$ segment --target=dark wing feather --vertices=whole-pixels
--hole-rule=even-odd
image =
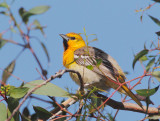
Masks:
[[[86,67],[91,65],[93,66],[93,70],[91,70],[103,76],[104,76],[105,73],[105,77],[106,76],[115,81],[117,81],[117,77],[121,76],[123,78],[122,83],[125,78],[125,77],[123,72],[116,61],[113,58],[103,51],[99,49],[94,47],[89,47],[89,46],[87,47],[83,47],[79,49],[74,52],[74,58],[76,63],[78,64]],[[102,62],[97,68],[97,59],[101,59],[102,61]]]

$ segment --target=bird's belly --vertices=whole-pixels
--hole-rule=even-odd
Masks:
[[[110,88],[106,85],[105,81],[107,81],[102,79],[104,78],[100,75],[96,73],[91,70],[87,69],[86,67],[75,64],[70,64],[72,65],[68,68],[71,69],[72,69],[79,72],[85,85],[85,88],[88,88],[94,86],[100,89],[107,90]],[[80,82],[78,77],[76,73],[71,73],[70,71],[70,75],[73,80],[79,85],[80,85]]]

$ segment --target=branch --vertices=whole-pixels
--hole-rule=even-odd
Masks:
[[[115,109],[124,110],[131,111],[135,112],[144,113],[146,114],[146,111],[148,115],[149,114],[158,114],[159,112],[158,108],[152,107],[150,107],[149,106],[148,111],[146,106],[143,106],[143,110],[139,105],[132,103],[124,103],[126,102],[122,103],[124,102],[119,102],[112,99],[109,99],[106,103],[106,104]],[[109,98],[105,96],[100,94],[95,94],[103,100],[101,101],[104,101],[108,99]]]
[[[119,102],[112,99],[101,94],[97,93],[98,94],[94,94],[98,97],[102,99],[102,101],[106,102],[104,101],[108,100],[105,104],[113,108],[114,109],[124,110],[129,111],[137,112],[146,114],[155,115],[159,113],[159,112],[158,108],[153,107],[149,107],[147,111],[147,107],[145,106],[143,106],[143,110],[140,106],[139,108],[139,105],[132,103]],[[61,104],[61,106],[65,109],[67,108],[76,102],[77,102],[78,98],[74,96],[73,98],[70,98]],[[56,108],[52,111],[50,112],[54,115],[48,119],[51,121],[54,121],[55,120],[54,118],[61,113],[62,113],[62,109],[59,107]]]
[[[73,104],[77,102],[77,97],[75,96],[72,97],[74,98],[70,98],[65,101],[61,104],[61,108],[62,106],[65,110],[66,109]],[[50,112],[54,115],[50,117],[49,120],[52,121],[54,121],[54,119],[56,116],[62,113],[62,109],[59,107],[56,108]],[[53,119],[53,120],[52,120],[52,119]]]
[[[38,85],[27,93],[21,102],[14,110],[11,115],[6,121],[10,121],[11,119],[19,109],[29,96],[35,91],[42,86],[45,85],[52,80],[56,78],[60,78],[64,73],[68,72],[72,72],[77,74],[79,78],[82,82],[81,86],[83,83],[83,81],[79,72],[72,70],[66,69],[58,72],[53,76],[52,76],[48,79],[42,83]],[[82,85],[81,90],[84,90],[84,86],[83,87]],[[68,101],[67,104],[69,104]]]
[[[84,83],[81,76],[79,72],[74,70],[68,69],[66,69],[66,72],[69,72],[76,73],[80,81],[80,91],[83,95],[84,93]]]
[[[74,97],[70,98],[62,103],[60,106],[56,108],[52,111],[50,112],[53,113],[53,117],[52,115],[49,119],[53,119],[54,118],[61,113],[62,113],[62,108],[61,108],[62,106],[65,110],[67,108],[76,102],[77,102],[77,97],[76,96],[72,96]],[[79,72],[74,70],[68,69],[66,69],[66,72],[69,72],[76,73],[80,81],[80,90],[81,94],[84,94],[84,83],[81,76]]]

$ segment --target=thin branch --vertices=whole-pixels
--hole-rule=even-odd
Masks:
[[[80,90],[81,94],[84,94],[84,83],[81,76],[79,72],[74,70],[66,69],[66,72],[69,72],[76,73],[80,81]],[[73,96],[74,97],[70,98],[62,103],[61,106],[62,107],[65,109],[69,107],[70,105],[74,104],[77,100],[76,101],[77,97]],[[55,108],[53,111],[50,112],[53,113],[53,117],[52,115],[49,119],[53,119],[54,118],[61,113],[62,113],[62,111],[60,107]]]
[[[74,115],[68,111],[61,106],[61,105],[56,102],[54,98],[52,98],[52,99],[60,109],[71,115]]]
[[[76,102],[77,102],[77,97],[73,96],[73,98],[70,98],[62,103],[61,106],[62,107],[65,109],[67,108]],[[56,108],[50,112],[53,113],[53,117],[52,115],[49,119],[50,120],[54,118],[61,113],[62,113],[62,111],[60,107],[58,107]],[[71,114],[71,116],[72,116],[72,115]]]
[[[77,74],[78,76],[82,81],[83,83],[83,81],[79,72],[73,70],[65,69],[67,70],[63,70],[58,72],[53,76],[52,76],[48,79],[42,83],[38,85],[27,93],[24,97],[20,104],[15,108],[11,115],[6,121],[10,121],[11,119],[19,109],[29,96],[36,90],[42,86],[45,85],[52,80],[56,78],[60,78],[64,73],[68,72],[72,72]],[[82,86],[81,89],[84,89],[84,86]]]
[[[41,101],[51,104],[52,104],[52,101],[45,100],[35,96],[32,96],[31,94],[30,98],[32,99],[33,98],[38,100]]]
[[[27,82],[18,77],[9,72],[4,69],[0,68],[0,70],[5,71],[3,72],[8,72],[6,73],[13,77],[17,79],[18,80],[22,81],[23,82]],[[1,84],[6,84],[4,82],[0,81]]]
[[[81,76],[79,72],[74,70],[66,69],[66,72],[69,72],[76,73],[80,81],[80,91],[83,95],[84,93],[84,83]]]
[[[84,99],[80,100],[80,105],[78,111],[73,115],[70,115],[72,116],[64,121],[68,121],[71,120],[74,116],[74,115],[79,114],[80,115],[82,111],[82,108],[84,104],[83,105],[83,100]]]
[[[2,38],[2,40],[9,42],[13,44],[20,45],[18,46],[25,47],[25,45],[19,43],[13,40],[6,39]]]
[[[114,117],[113,116],[113,121],[114,121],[119,111],[119,109],[117,109],[117,110]],[[125,102],[126,97],[127,99],[127,94],[122,101],[123,102]]]

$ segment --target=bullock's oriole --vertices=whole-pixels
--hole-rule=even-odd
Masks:
[[[94,86],[100,89],[105,90],[109,89],[110,88],[117,89],[120,85],[118,84],[126,82],[125,81],[125,75],[120,67],[116,61],[109,55],[103,51],[97,48],[88,46],[86,45],[84,40],[83,39],[80,35],[81,34],[73,33],[69,33],[65,35],[64,34],[60,34],[60,35],[63,39],[64,52],[63,55],[63,64],[66,68],[78,71],[80,73],[85,85],[85,88],[88,88]],[[118,91],[122,93],[124,93],[131,97],[141,108],[142,106],[141,102],[137,99],[137,98],[131,91],[127,86],[126,84],[122,84]],[[71,78],[78,84],[80,85],[80,82],[78,76],[74,73],[70,73]]]

